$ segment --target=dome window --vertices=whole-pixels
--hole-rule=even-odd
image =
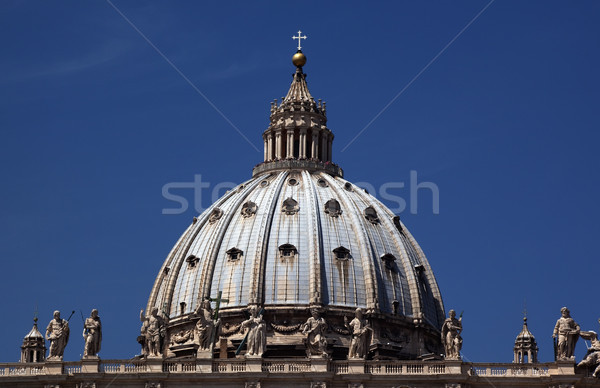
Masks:
[[[190,269],[195,268],[195,267],[199,260],[199,258],[193,255],[190,255],[186,260],[188,267],[186,268]],[[168,274],[168,271],[167,272]]]
[[[245,187],[244,183],[243,185],[242,183],[237,189],[236,191],[239,192],[241,192]]]
[[[393,222],[395,226],[400,233],[403,233],[403,229],[402,225],[400,221],[400,217],[396,215],[396,216],[393,217]]]
[[[292,178],[288,180],[288,184],[291,186],[295,186],[299,183],[297,179],[293,178]]]
[[[333,248],[334,258],[337,260],[342,261],[346,261],[350,259],[351,258],[350,251],[350,250],[342,246],[339,247],[334,249]]]
[[[395,256],[389,253],[387,253],[382,256],[381,255],[381,259],[384,263],[385,267],[389,270],[394,270],[395,268],[395,263],[396,259]]]
[[[325,213],[334,218],[336,218],[341,215],[343,211],[342,211],[340,203],[335,199],[331,199],[325,203],[325,210],[324,208]]]
[[[279,245],[279,250],[280,258],[282,261],[293,260],[297,257],[297,250],[295,246],[290,244],[284,244],[280,246]]]
[[[323,187],[328,187],[328,185],[326,181],[325,180],[325,179],[320,178],[317,182],[318,186]]]
[[[364,216],[367,220],[373,224],[379,224],[380,220],[379,219],[376,211],[371,205],[364,210]]]
[[[353,188],[351,183],[350,182],[346,182],[344,185],[344,189],[351,192],[352,190],[353,192]]]
[[[269,181],[268,180],[264,180],[260,182],[260,187],[264,187],[263,188],[268,186],[269,185]]]
[[[209,220],[208,220],[210,224],[212,224],[219,220],[222,216],[223,215],[223,211],[219,208],[217,207],[210,213]]]
[[[257,204],[251,201],[248,201],[242,205],[241,214],[244,218],[248,218],[253,216],[257,211]]]
[[[299,203],[292,198],[290,197],[285,200],[284,201],[282,205],[282,212],[283,212],[287,215],[292,215],[296,214],[299,210]]]
[[[228,261],[236,261],[240,260],[243,255],[243,251],[242,251],[239,249],[234,247],[226,251]]]

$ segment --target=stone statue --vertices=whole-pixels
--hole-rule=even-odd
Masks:
[[[142,328],[142,334],[145,338],[145,355],[149,357],[159,357],[162,355],[164,339],[166,335],[166,321],[162,317],[158,315],[158,308],[153,306],[150,316],[145,316],[143,310],[140,311],[140,319],[143,323]]]
[[[85,320],[84,324],[83,333],[83,337],[85,341],[84,352],[84,358],[91,357],[95,357],[100,350],[101,346],[102,336],[102,329],[100,317],[98,315],[98,310],[94,308],[91,312],[90,317]]]
[[[600,342],[597,333],[593,331],[581,331],[580,335],[583,339],[591,341],[591,346],[588,350],[586,355],[582,361],[576,367],[584,367],[595,368],[595,369],[592,375],[593,377],[600,378]],[[598,321],[600,324],[600,319]]]
[[[221,320],[213,320],[213,310],[210,303],[210,300],[206,299],[198,307],[195,312],[199,317],[194,329],[194,343],[199,345],[199,350],[211,351],[216,335],[216,331]]]
[[[570,316],[570,311],[566,306],[561,309],[561,316],[557,321],[553,333],[553,338],[558,341],[555,343],[557,360],[563,360],[574,359],[574,349],[580,333],[580,327]]]
[[[363,312],[361,308],[357,308],[355,312],[355,318],[348,323],[347,321],[347,317],[344,317],[345,324],[352,336],[348,355],[348,359],[363,359],[366,357],[370,343],[371,328],[363,318]]]
[[[307,335],[306,339],[307,355],[308,357],[316,355],[323,357],[328,357],[327,348],[327,341],[324,335],[327,328],[327,322],[321,317],[318,309],[314,308],[311,311],[311,316],[300,328],[303,334]]]
[[[70,330],[68,325],[68,321],[60,318],[60,311],[54,311],[53,316],[54,318],[48,324],[46,332],[46,339],[50,341],[49,355],[48,360],[62,360],[63,358],[64,350],[67,344],[69,338]]]
[[[454,360],[460,360],[460,351],[462,347],[462,341],[461,333],[463,329],[462,324],[462,317],[456,320],[456,312],[453,310],[449,310],[449,317],[444,322],[441,331],[441,337],[445,352],[445,359]]]
[[[266,325],[261,314],[258,313],[258,307],[253,305],[250,309],[250,313],[251,317],[249,319],[242,322],[242,328],[248,328],[247,339],[247,349],[246,356],[253,356],[262,357],[266,349]]]

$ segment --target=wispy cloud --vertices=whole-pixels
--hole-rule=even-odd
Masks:
[[[116,42],[112,41],[104,44],[102,46],[92,49],[77,56],[61,58],[50,62],[39,60],[35,63],[22,63],[7,61],[3,64],[0,79],[0,83],[14,83],[41,77],[67,76],[103,65],[115,60],[128,51],[129,45],[123,42]]]

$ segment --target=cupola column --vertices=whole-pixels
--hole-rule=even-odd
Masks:
[[[331,134],[330,133],[328,137],[327,148],[327,161],[332,161],[332,147],[333,135]]]
[[[282,157],[282,153],[281,130],[278,130],[275,134],[275,159],[281,159]]]
[[[301,159],[305,159],[306,157],[306,139],[307,129],[305,128],[300,128],[299,135],[299,158]]]
[[[265,159],[265,161],[269,161],[273,159],[273,137],[272,133],[268,133],[267,136],[267,151]]]
[[[328,148],[327,141],[328,143],[327,137],[328,139],[327,133],[324,129],[321,132],[321,149],[320,160],[324,162],[324,161],[328,160],[327,157]]]
[[[286,131],[287,136],[286,147],[286,158],[290,159],[294,157],[293,153],[294,133],[294,129],[292,128],[287,128]]]
[[[318,157],[318,132],[314,127],[312,133],[311,152],[311,156],[313,159],[317,159]]]
[[[265,162],[268,161],[268,155],[269,147],[267,135],[263,137],[264,147],[264,160]]]

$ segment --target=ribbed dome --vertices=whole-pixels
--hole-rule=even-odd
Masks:
[[[302,345],[302,334],[291,335],[308,316],[308,307],[319,306],[331,326],[331,336],[338,336],[334,347],[347,348],[349,340],[344,328],[344,317],[354,314],[355,308],[363,308],[369,317],[373,331],[372,346],[392,349],[391,355],[412,359],[426,353],[439,353],[439,330],[444,320],[444,308],[434,275],[422,250],[398,218],[373,196],[342,178],[342,170],[330,161],[333,135],[327,127],[324,104],[315,104],[308,90],[302,69],[298,67],[288,94],[279,106],[272,104],[270,125],[263,135],[265,142],[265,161],[254,168],[253,178],[227,193],[202,214],[189,226],[166,259],[157,277],[148,302],[148,312],[155,306],[169,317],[171,330],[184,332],[196,317],[193,313],[203,301],[222,292],[221,314],[227,333],[244,319],[244,312],[251,304],[265,308],[265,318],[274,328],[266,347]]]
[[[305,171],[283,171],[256,177],[228,193],[200,216],[186,231],[167,259],[156,282],[150,301],[150,306],[168,306],[167,311],[171,318],[193,312],[204,298],[214,296],[219,290],[229,302],[221,304],[221,309],[244,308],[249,304],[262,304],[266,306],[322,304],[326,306],[373,309],[390,314],[394,312],[393,301],[398,301],[397,314],[412,317],[421,317],[437,328],[443,321],[442,301],[432,271],[420,247],[400,222],[395,223],[393,213],[372,196],[345,180],[322,173],[309,173]],[[333,250],[349,250],[346,257],[341,257]],[[285,257],[286,247],[295,252]],[[240,253],[232,259],[231,249]]]

